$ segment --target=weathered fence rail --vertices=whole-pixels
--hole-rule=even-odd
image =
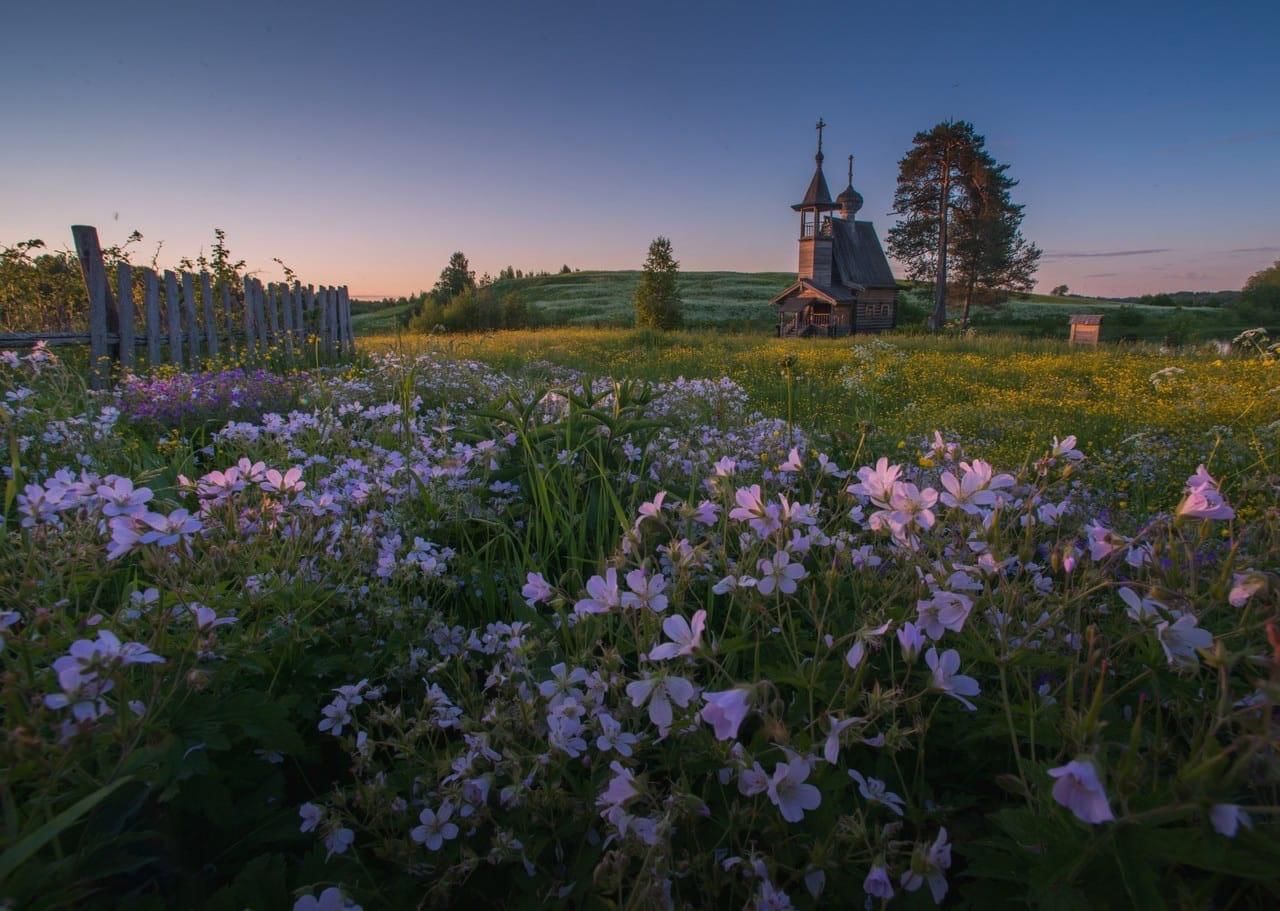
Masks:
[[[308,363],[317,358],[332,359],[354,351],[348,288],[262,282],[251,276],[238,277],[236,283],[214,282],[209,273],[162,271],[119,263],[109,276],[94,226],[71,227],[88,295],[89,332],[25,332],[0,334],[0,348],[28,348],[42,341],[50,345],[89,345],[91,366],[90,379],[96,389],[109,383],[113,363],[132,370],[138,365],[139,349],[144,349],[147,364],[198,367],[203,357],[216,358],[225,353],[242,352],[250,359],[281,357],[289,362]]]

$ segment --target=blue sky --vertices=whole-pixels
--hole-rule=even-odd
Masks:
[[[790,209],[811,176],[815,119],[827,119],[827,178],[837,192],[849,150],[857,155],[855,182],[882,236],[895,219],[889,214],[897,165],[915,133],[947,118],[970,119],[1019,181],[1025,233],[1046,251],[1037,283],[1102,294],[1239,287],[1248,274],[1280,257],[1280,4],[1274,2],[1180,3],[660,3],[134,3],[23,4],[5,13],[0,38],[0,244],[38,235],[61,246],[74,222],[96,223],[109,243],[137,227],[166,259],[200,252],[216,225],[227,229],[233,251],[270,276],[279,255],[309,281],[348,284],[358,295],[399,294],[430,286],[452,250],[463,249],[477,269],[637,268],[653,235],[668,234],[686,269],[794,270],[796,225]]]

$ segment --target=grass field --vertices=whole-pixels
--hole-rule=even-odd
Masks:
[[[1042,448],[1046,433],[1077,434],[1088,453],[1130,460],[1158,450],[1160,464],[1134,475],[1135,495],[1145,497],[1151,488],[1164,493],[1227,434],[1251,435],[1256,427],[1280,420],[1280,371],[1275,364],[1188,350],[1175,355],[1147,345],[1080,350],[1059,342],[999,336],[957,340],[905,335],[851,340],[785,340],[704,330],[665,334],[626,330],[558,329],[445,337],[377,335],[359,339],[363,350],[435,351],[479,360],[514,374],[549,374],[552,364],[604,375],[661,382],[679,377],[730,377],[746,390],[754,408],[814,429],[839,435],[853,448],[865,434],[865,446],[876,452],[910,448],[936,429],[981,442],[985,456],[1006,464],[1021,464]],[[1151,376],[1171,366],[1185,372],[1155,384]]]
[[[977,908],[1273,907],[1280,812],[1274,724],[1280,549],[1280,368],[1272,361],[1209,349],[1106,346],[1094,351],[1009,336],[776,340],[759,333],[568,328],[465,336],[363,334],[356,358],[321,367],[248,366],[121,376],[114,392],[89,392],[81,363],[45,349],[0,354],[0,420],[10,442],[0,526],[0,655],[5,667],[5,828],[0,833],[0,905],[50,911],[440,908],[796,908],[861,906],[894,890],[905,908],[935,907],[926,894]]]
[[[1255,324],[1241,320],[1231,308],[1197,307],[1171,308],[1134,304],[1100,298],[1025,293],[993,308],[975,307],[972,317],[975,327],[1040,338],[1067,338],[1067,316],[1072,313],[1104,313],[1103,339],[1133,338],[1160,342],[1171,335],[1184,342],[1230,337]],[[640,273],[636,271],[586,271],[501,281],[497,287],[499,295],[517,292],[547,325],[602,327],[630,326],[633,321],[632,297]],[[764,272],[683,272],[680,277],[680,288],[685,304],[684,316],[687,325],[769,330],[774,322],[768,301],[795,280],[794,273]],[[931,287],[904,281],[900,301],[899,326],[922,325],[931,303]],[[366,332],[392,330],[406,307],[377,307],[358,303],[353,317],[357,327]]]

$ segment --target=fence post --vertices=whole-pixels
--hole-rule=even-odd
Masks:
[[[119,324],[119,359],[122,367],[130,369],[135,365],[135,351],[134,304],[131,265],[123,261],[117,266],[117,289]]]
[[[348,355],[353,351],[354,347],[350,323],[350,305],[349,294],[347,286],[341,286],[339,290],[339,307],[341,316],[340,325],[342,329],[341,342],[341,350]]]
[[[182,278],[183,304],[186,312],[187,334],[190,366],[194,369],[198,368],[199,350],[199,340],[200,334],[198,324],[193,275],[183,271]]]
[[[282,283],[279,287],[279,294],[281,306],[282,328],[286,354],[291,366],[293,361],[294,347],[293,315],[292,296],[288,285]]]
[[[301,351],[305,352],[305,316],[303,306],[303,292],[301,286],[295,282],[291,297],[294,314],[294,318],[296,341]]]
[[[326,286],[319,286],[316,301],[317,307],[318,329],[317,333],[321,349],[327,354],[329,353],[328,332],[328,298]]]
[[[118,331],[118,323],[115,318],[114,306],[96,229],[91,226],[73,225],[72,232],[89,299],[90,371],[91,388],[98,389],[104,388],[109,380],[110,366],[107,361],[111,353],[107,337],[109,331]]]
[[[273,283],[269,283],[266,287],[265,304],[266,304],[271,341],[276,342],[279,338],[279,321],[277,311],[277,286]]]
[[[336,357],[337,352],[336,342],[338,338],[338,300],[336,288],[328,285],[326,292],[326,310],[328,319],[327,354],[330,358]]]
[[[269,348],[263,289],[262,283],[255,279],[254,286],[254,300],[255,318],[258,334],[258,341],[264,356]]]
[[[208,272],[202,271],[200,275],[201,294],[203,305],[207,346],[211,359],[219,354],[219,342],[211,282]]]
[[[235,348],[234,338],[235,326],[232,295],[229,281],[224,281],[221,286],[223,307],[225,320],[228,352],[234,352]]]
[[[161,362],[161,329],[158,276],[154,270],[145,268],[145,295],[146,325],[149,367],[156,367]]]
[[[247,351],[251,357],[255,352],[255,334],[256,330],[254,305],[253,307],[254,291],[253,287],[254,281],[250,276],[246,275],[243,280],[244,292],[244,327]]]
[[[169,362],[180,367],[182,363],[181,309],[178,280],[176,274],[170,270],[165,270],[166,314],[168,329],[169,353]]]

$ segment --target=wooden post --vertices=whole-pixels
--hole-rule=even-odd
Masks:
[[[336,355],[335,344],[337,337],[337,296],[335,287],[329,286],[326,290],[325,298],[326,306],[327,331],[325,340],[326,348],[326,354],[330,359]]]
[[[219,352],[219,345],[217,325],[214,308],[212,287],[209,273],[202,271],[200,276],[201,294],[203,305],[207,346],[210,357],[216,357]]]
[[[200,334],[198,324],[194,285],[194,277],[189,273],[183,272],[182,279],[183,301],[186,314],[187,331],[186,333],[188,345],[190,366],[194,369],[198,367]]]
[[[304,290],[304,319],[307,336],[315,335],[317,326],[316,309],[316,296],[314,286],[308,285]]]
[[[270,331],[270,337],[273,342],[279,339],[279,323],[277,311],[278,295],[277,286],[273,283],[266,285],[266,293],[265,300],[268,317],[268,324]]]
[[[255,318],[258,334],[258,341],[264,355],[269,347],[264,297],[263,286],[261,282],[255,279],[254,286],[254,300]]]
[[[255,338],[256,327],[255,322],[255,312],[253,304],[254,294],[254,280],[246,274],[243,281],[244,293],[244,326],[246,345],[247,350],[250,356],[254,355],[256,349]]]
[[[235,347],[234,340],[236,328],[235,324],[233,298],[229,282],[223,282],[222,287],[222,298],[225,321],[228,351],[234,351]]]
[[[106,272],[96,228],[82,225],[73,225],[72,232],[89,299],[90,359],[90,378],[91,388],[98,389],[105,388],[109,381],[111,352],[107,337],[108,332],[118,332],[118,321]]]
[[[347,286],[342,286],[339,290],[340,325],[342,329],[341,340],[341,350],[346,354],[353,352],[354,344],[350,323],[350,300]]]
[[[283,284],[278,287],[281,305],[282,327],[286,356],[292,365],[294,349],[294,341],[292,296],[288,286]]]
[[[182,346],[179,289],[177,275],[170,270],[165,270],[166,308],[169,348],[169,362],[180,367],[182,363]]]
[[[135,324],[131,265],[123,261],[118,264],[117,273],[117,289],[119,324],[119,359],[123,368],[132,369],[135,362]]]
[[[296,281],[292,293],[292,304],[294,308],[294,322],[296,339],[300,349],[305,350],[305,319],[303,289]]]
[[[151,269],[145,269],[145,300],[148,355],[148,366],[153,367],[159,364],[161,360],[162,333],[161,328],[158,275]]]
[[[317,310],[318,328],[317,333],[321,349],[327,354],[329,353],[328,340],[328,296],[326,287],[321,285],[317,292]]]

